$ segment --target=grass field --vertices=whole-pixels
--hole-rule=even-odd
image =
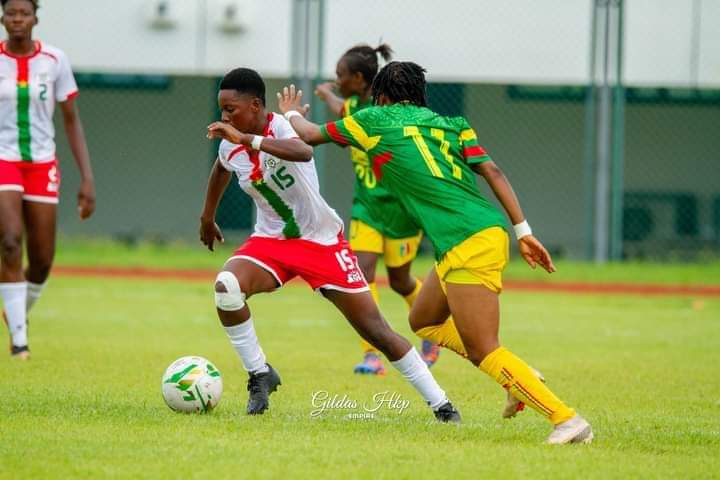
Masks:
[[[494,382],[448,351],[432,370],[465,417],[462,426],[436,424],[418,396],[393,370],[385,379],[354,376],[350,370],[359,357],[356,336],[329,304],[304,286],[292,285],[275,294],[254,297],[251,301],[258,332],[269,359],[284,379],[267,415],[251,418],[244,415],[246,378],[215,317],[210,284],[194,282],[55,277],[31,317],[32,361],[23,364],[0,355],[3,393],[0,405],[0,478],[413,478],[717,478],[720,471],[720,321],[720,298],[563,295],[512,292],[503,296],[502,342],[542,371],[554,390],[593,422],[597,441],[587,446],[551,447],[542,444],[550,427],[537,413],[528,410],[510,422],[499,418],[505,394]],[[209,357],[222,371],[226,389],[218,410],[204,417],[175,414],[165,406],[160,394],[161,372],[176,358],[189,353]],[[402,414],[382,408],[373,419],[348,419],[347,414],[362,410],[334,410],[318,418],[311,418],[313,392],[323,390],[366,403],[378,392],[395,392],[412,403]],[[393,325],[409,337],[403,302],[383,288],[381,306]],[[221,255],[206,264],[182,264],[194,260],[179,254],[157,265],[217,268]],[[122,264],[128,260],[113,253],[93,257],[101,263]],[[72,263],[72,248],[61,254],[61,262]]]

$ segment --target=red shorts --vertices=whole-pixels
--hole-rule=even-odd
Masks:
[[[6,161],[0,160],[0,191],[13,191],[22,192],[23,200],[56,204],[58,203],[60,176],[57,160],[44,163],[35,163],[20,161]]]
[[[338,243],[326,246],[311,241],[299,239],[290,239],[284,240],[252,236],[236,250],[230,259],[240,258],[254,263],[274,276],[280,286],[296,276],[302,277],[313,289],[326,289],[352,293],[368,291],[367,283],[357,263],[357,259],[346,240],[340,234]]]

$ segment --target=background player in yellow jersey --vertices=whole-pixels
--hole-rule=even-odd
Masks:
[[[397,293],[402,296],[411,308],[422,283],[411,274],[411,264],[416,255],[422,236],[421,231],[394,196],[379,184],[371,167],[368,156],[363,150],[350,146],[350,152],[356,177],[354,188],[350,230],[350,244],[357,256],[360,267],[367,280],[375,302],[380,303],[375,278],[378,256],[383,255],[390,286]],[[378,70],[378,55],[387,61],[391,58],[392,50],[386,43],[375,48],[365,45],[354,46],[342,55],[336,66],[336,81],[317,85],[315,94],[326,103],[333,114],[340,118],[352,115],[365,108],[372,106],[371,85]],[[378,350],[363,339],[361,343],[364,354],[363,361],[353,369],[357,373],[384,375],[385,369]],[[427,340],[422,341],[422,358],[431,367],[438,358],[440,347]],[[334,94],[336,87],[341,96]]]
[[[381,70],[373,81],[372,90],[375,107],[365,109],[352,116],[320,127],[302,118],[308,107],[301,104],[301,95],[292,86],[279,95],[280,107],[302,139],[313,145],[332,142],[354,146],[368,152],[376,175],[383,185],[396,196],[434,245],[437,263],[428,276],[410,313],[410,324],[417,334],[454,350],[498,382],[514,399],[508,406],[518,408],[523,402],[547,418],[555,426],[546,442],[553,444],[589,442],[594,438],[591,425],[545,386],[528,364],[499,344],[499,294],[502,289],[502,272],[508,261],[509,243],[505,218],[479,191],[473,173],[479,174],[489,185],[513,223],[520,253],[532,268],[539,265],[550,273],[556,271],[550,255],[541,243],[533,236],[513,189],[500,169],[479,145],[474,131],[463,117],[443,117],[427,108],[425,70],[412,62],[392,62]]]

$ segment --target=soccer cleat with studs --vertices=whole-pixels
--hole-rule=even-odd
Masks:
[[[362,374],[382,376],[386,375],[386,371],[380,356],[373,352],[369,352],[365,354],[363,361],[354,367],[354,373],[358,374]]]
[[[439,422],[446,423],[461,423],[461,416],[458,410],[448,401],[436,410],[434,410],[434,414],[436,418]]]
[[[30,357],[30,351],[27,345],[23,346],[19,346],[11,345],[11,357],[22,360],[28,360]]]
[[[257,415],[262,414],[269,408],[269,395],[277,390],[277,387],[282,384],[280,377],[276,370],[269,364],[266,364],[268,368],[268,372],[254,373],[250,372],[247,387],[249,394],[247,409],[247,414],[252,415]]]
[[[594,437],[591,426],[584,418],[577,414],[568,420],[555,426],[553,430],[546,441],[549,444],[562,444],[579,443],[586,444],[591,443]]]
[[[437,361],[440,354],[440,346],[428,340],[423,340],[421,347],[421,355],[423,360],[428,367],[432,367]]]

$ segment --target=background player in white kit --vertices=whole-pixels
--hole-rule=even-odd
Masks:
[[[51,269],[55,248],[56,214],[60,177],[55,151],[53,113],[56,101],[60,104],[66,133],[82,178],[77,202],[81,219],[89,217],[95,209],[95,191],[88,150],[74,99],[78,92],[69,62],[61,50],[32,39],[32,31],[37,22],[37,2],[33,0],[2,0],[2,23],[9,37],[0,44],[0,291],[4,307],[3,315],[10,331],[11,353],[16,358],[29,359],[26,314],[40,295]],[[28,266],[24,273],[22,267],[22,242],[24,233],[27,247]]]
[[[215,292],[217,312],[229,338],[249,374],[247,414],[262,414],[269,406],[268,396],[280,385],[280,376],[268,363],[256,335],[246,300],[255,293],[274,291],[295,276],[299,276],[333,303],[361,336],[379,348],[410,383],[418,390],[441,422],[460,421],[459,415],[435,380],[418,353],[407,340],[393,331],[379,312],[353,254],[342,234],[343,222],[320,195],[311,147],[302,142],[283,116],[265,112],[265,85],[258,73],[251,69],[239,68],[228,73],[221,82],[218,100],[222,113],[222,122],[215,122],[208,127],[208,138],[222,138],[217,160],[210,175],[200,227],[201,240],[211,251],[215,240],[224,240],[214,220],[218,203],[234,172],[241,186],[254,200],[257,210],[257,219],[254,232],[226,263],[216,279]]]

